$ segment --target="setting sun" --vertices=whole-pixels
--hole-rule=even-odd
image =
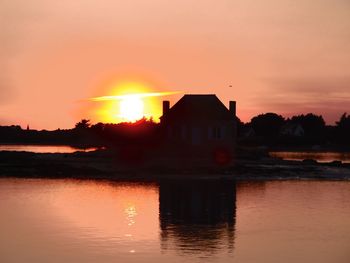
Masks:
[[[125,120],[126,121],[132,122],[140,119],[145,116],[144,115],[144,103],[140,97],[141,96],[135,95],[128,95],[130,96],[126,96],[120,100],[120,118]]]
[[[143,118],[152,118],[156,123],[161,115],[161,99],[158,98],[162,96],[167,96],[180,93],[178,92],[150,92],[153,85],[146,84],[142,82],[130,81],[121,82],[111,84],[111,86],[107,91],[108,95],[91,98],[90,101],[97,102],[95,112],[97,118],[103,122],[113,123],[124,122],[134,122]]]

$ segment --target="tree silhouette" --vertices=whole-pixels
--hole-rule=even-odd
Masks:
[[[337,127],[343,129],[349,129],[350,127],[350,115],[347,115],[347,113],[344,113],[341,117],[339,121],[337,122],[336,123]]]
[[[273,137],[278,135],[281,127],[285,124],[285,120],[282,116],[275,113],[265,113],[252,118],[251,123],[251,125],[255,132],[258,136],[269,137]]]
[[[349,144],[350,142],[350,115],[347,115],[347,113],[344,113],[338,122],[336,122],[336,138],[338,142],[343,143]]]
[[[321,115],[319,116],[312,113],[309,113],[305,115],[304,114],[300,115],[294,116],[291,118],[291,122],[299,124],[303,127],[306,136],[311,137],[319,137],[323,135],[324,135],[326,125],[324,120],[322,116]]]
[[[75,128],[75,129],[80,130],[82,130],[90,128],[91,125],[90,120],[86,119],[82,119],[80,122],[76,123]]]

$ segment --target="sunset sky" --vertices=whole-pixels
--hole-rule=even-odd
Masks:
[[[265,112],[276,112],[286,116],[310,112],[323,115],[328,123],[334,123],[343,112],[350,112],[350,0],[225,0],[209,1],[179,0],[175,1],[153,0],[132,0],[128,1],[108,0],[0,0],[0,125],[18,124],[38,129],[70,128],[82,118],[89,118],[94,122],[102,121],[96,112],[104,106],[99,102],[88,100],[93,97],[113,95],[111,86],[121,81],[130,81],[146,83],[148,92],[184,92],[166,96],[159,96],[152,102],[160,107],[161,99],[169,99],[173,105],[184,93],[215,93],[227,106],[229,100],[237,100],[237,114],[244,121],[249,121],[252,116]]]

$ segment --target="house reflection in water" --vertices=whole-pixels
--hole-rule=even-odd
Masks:
[[[215,254],[225,249],[229,253],[233,253],[234,241],[234,235],[236,208],[236,187],[234,182],[220,181],[182,181],[161,182],[159,188],[159,212],[161,236],[161,247],[163,251],[172,250],[180,251],[184,253],[204,254],[208,256]]]

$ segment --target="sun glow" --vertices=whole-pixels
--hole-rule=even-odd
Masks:
[[[180,93],[181,92],[149,92],[152,85],[147,85],[141,82],[124,82],[113,85],[107,92],[111,95],[108,95],[91,98],[88,100],[102,104],[96,104],[95,114],[99,121],[111,123],[124,122],[134,122],[143,118],[151,118],[157,122],[162,113],[160,96],[167,96]]]
[[[120,104],[120,117],[126,121],[127,121],[131,122],[136,121],[144,117],[144,103],[140,97],[141,96],[135,95],[129,95],[131,96],[126,96],[122,98],[119,104]]]

